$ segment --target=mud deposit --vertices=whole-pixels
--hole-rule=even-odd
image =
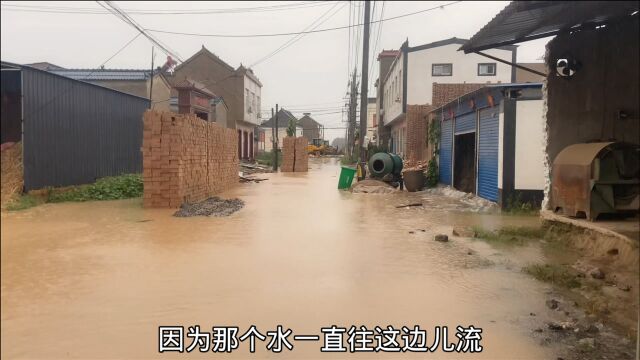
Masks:
[[[217,217],[224,216],[228,216],[239,210],[244,206],[244,201],[237,199],[221,199],[218,197],[212,197],[208,199],[200,202],[189,204],[185,203],[181,207],[173,216],[178,217],[207,216],[213,216]]]

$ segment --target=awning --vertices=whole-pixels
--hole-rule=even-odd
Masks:
[[[459,49],[466,53],[470,53],[555,35],[559,33],[578,29],[584,27],[589,27],[601,25],[610,21],[632,16],[637,16],[639,6],[637,1],[513,1]]]

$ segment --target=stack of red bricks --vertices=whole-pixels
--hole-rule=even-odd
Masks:
[[[283,139],[282,154],[282,163],[279,171],[286,172],[294,172],[295,156],[295,150],[296,138],[288,136]]]
[[[145,207],[178,207],[185,202],[196,202],[233,187],[238,181],[237,137],[232,129],[220,128],[217,124],[207,122],[191,114],[177,114],[168,112],[148,111],[144,113],[143,130],[143,173],[144,189],[143,202]]]
[[[283,172],[308,172],[308,156],[307,147],[308,143],[306,137],[286,137],[283,139],[282,156],[282,164],[280,170]]]
[[[308,149],[307,151],[308,142],[305,137],[297,137],[295,140],[295,161],[294,172],[308,172]]]

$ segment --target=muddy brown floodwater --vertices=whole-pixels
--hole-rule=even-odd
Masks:
[[[554,348],[540,346],[532,334],[532,321],[545,319],[545,286],[519,272],[519,265],[512,264],[508,250],[497,250],[484,243],[455,237],[448,243],[433,242],[434,233],[450,233],[452,225],[482,225],[486,227],[536,224],[536,217],[516,217],[451,210],[451,199],[433,199],[427,209],[398,209],[394,206],[411,201],[413,194],[353,194],[336,190],[339,170],[337,159],[312,159],[309,174],[260,174],[270,179],[259,184],[247,183],[221,196],[225,198],[239,197],[247,206],[228,217],[173,218],[173,210],[142,210],[140,200],[54,204],[3,215],[1,239],[2,359],[102,358],[209,357],[215,354],[158,354],[158,325],[239,326],[241,334],[253,323],[263,334],[280,324],[298,334],[321,335],[320,327],[331,326],[420,326],[429,331],[427,343],[431,343],[434,326],[473,325],[482,329],[484,351],[471,357],[489,359],[527,359],[554,358]],[[328,354],[320,352],[321,342],[294,342],[294,350],[274,355],[259,342],[254,358],[342,358],[352,354],[359,358],[411,356],[421,359],[426,354],[392,353]],[[240,347],[229,355],[238,358],[249,358],[248,344],[240,342]],[[540,251],[521,249],[533,262],[542,256]],[[431,358],[461,357],[439,351]]]

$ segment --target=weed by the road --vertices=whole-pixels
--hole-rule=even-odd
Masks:
[[[543,229],[539,227],[505,227],[495,231],[491,231],[480,227],[473,227],[474,237],[495,243],[522,245],[531,239],[541,239],[544,237],[545,233]]]
[[[15,201],[7,206],[7,210],[12,211],[24,210],[45,203],[55,203],[71,201],[78,202],[100,200],[114,200],[141,197],[143,193],[143,182],[140,174],[129,174],[124,175],[99,179],[93,184],[74,186],[69,188],[59,189],[50,189],[40,196],[30,194],[26,194],[20,197]]]
[[[256,162],[262,165],[271,166],[273,165],[274,156],[273,155],[273,150],[269,152],[263,152],[257,155],[256,158]],[[278,152],[278,164],[282,164],[282,156],[281,152]]]
[[[575,273],[565,266],[552,264],[533,264],[525,267],[522,270],[536,279],[540,281],[552,283],[552,284],[567,288],[576,288],[582,286]]]
[[[16,211],[23,210],[39,205],[41,202],[34,196],[28,194],[21,196],[7,205],[7,210],[12,211]]]
[[[143,184],[141,175],[137,174],[129,174],[113,177],[108,177],[97,180],[94,184],[82,185],[63,191],[52,191],[49,196],[48,201],[53,203],[69,201],[74,201],[111,200],[133,198],[142,196],[143,190]]]
[[[511,194],[506,200],[506,204],[505,208],[502,212],[508,215],[539,215],[540,209],[534,206],[531,202],[523,201],[522,200],[519,194],[515,196]]]

